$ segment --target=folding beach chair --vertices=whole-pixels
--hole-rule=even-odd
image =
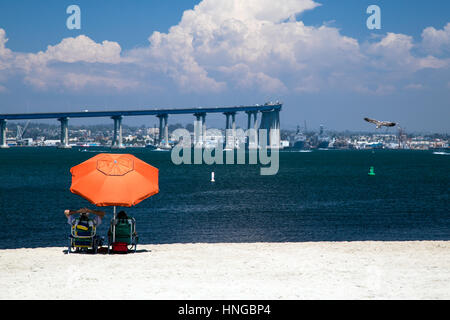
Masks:
[[[127,217],[125,218],[112,218],[110,226],[108,233],[108,253],[112,252],[115,253],[127,253],[131,251],[136,253],[136,249],[138,241],[138,237],[136,231],[136,222],[134,218]]]
[[[91,219],[86,220],[78,218],[72,222],[71,229],[71,233],[69,239],[68,253],[79,252],[87,252],[91,250],[95,253],[97,253],[98,247],[103,245],[103,239],[96,234],[96,226]]]

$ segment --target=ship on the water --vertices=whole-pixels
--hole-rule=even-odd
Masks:
[[[154,150],[158,148],[158,146],[154,144],[150,143],[149,143],[145,145],[145,148],[150,150]]]
[[[300,126],[297,126],[296,134],[294,136],[291,140],[289,148],[288,146],[283,149],[288,150],[304,150],[309,149],[309,144],[308,146],[307,138],[303,132],[301,131]]]
[[[296,134],[294,138],[293,149],[297,149],[299,150],[306,149],[307,147],[307,141],[306,137],[302,131],[301,131],[299,126],[297,126],[297,129]]]
[[[325,134],[323,129],[323,125],[320,125],[320,131],[318,137],[318,141],[317,148],[320,149],[326,149],[329,147],[331,139],[328,135]]]

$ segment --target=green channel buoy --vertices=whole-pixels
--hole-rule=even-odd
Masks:
[[[368,175],[373,176],[375,175],[374,168],[372,165],[369,170],[369,171]]]

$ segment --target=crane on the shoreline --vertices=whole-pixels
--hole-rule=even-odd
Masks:
[[[21,141],[23,139],[23,135],[24,135],[27,129],[30,122],[31,121],[27,121],[27,122],[23,128],[19,125],[17,125],[16,140],[17,141]]]
[[[401,149],[405,148],[406,143],[407,139],[407,136],[405,132],[405,129],[400,126],[400,124],[397,125],[398,129],[398,148]]]

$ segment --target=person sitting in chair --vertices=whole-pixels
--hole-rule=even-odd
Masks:
[[[89,220],[89,215],[90,213],[95,214],[95,216],[92,220],[96,226],[100,225],[105,214],[105,212],[97,210],[93,210],[86,208],[81,208],[83,209],[75,210],[65,210],[64,213],[68,220],[68,224],[72,225],[74,221],[76,218],[72,215],[76,214],[80,214],[79,218],[81,221],[85,220],[85,221]]]
[[[128,219],[128,216],[125,211],[121,211],[117,214],[116,218],[119,219]]]
[[[110,227],[108,231],[108,251],[111,245],[113,252],[121,252],[123,253],[133,249],[133,247],[135,252],[138,240],[138,236],[135,227],[136,223],[134,218],[128,216],[124,211],[120,211],[111,221]],[[118,247],[121,246],[121,248]]]
[[[100,225],[106,212],[84,208],[78,210],[65,210],[64,212],[68,222],[71,226],[70,245],[69,243],[68,253],[74,252],[71,250],[75,248],[75,252],[84,251],[92,249],[96,254],[103,244],[103,238],[96,234],[96,227]],[[91,219],[89,216],[90,212],[96,216]],[[79,213],[79,217],[75,216]]]

